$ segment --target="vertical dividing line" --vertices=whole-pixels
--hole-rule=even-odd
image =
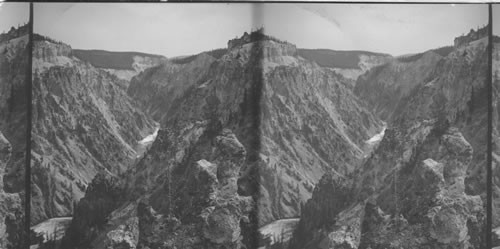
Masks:
[[[261,214],[259,209],[260,203],[259,199],[261,186],[261,173],[258,164],[258,158],[261,151],[262,139],[261,126],[263,89],[265,83],[263,65],[264,52],[262,42],[258,41],[253,44],[250,52],[251,62],[249,71],[251,74],[250,79],[252,80],[248,95],[246,98],[249,103],[245,103],[249,109],[249,116],[252,118],[250,131],[247,136],[253,136],[250,140],[249,153],[247,153],[251,158],[246,160],[253,164],[251,171],[251,181],[254,186],[251,195],[254,202],[252,210],[249,216],[250,224],[246,232],[246,246],[253,249],[259,247],[259,226],[263,225],[259,223],[259,218]],[[264,15],[264,3],[251,3],[252,15],[252,28],[251,32],[255,29],[263,28]]]
[[[29,249],[30,245],[30,231],[31,191],[31,146],[32,102],[32,74],[33,40],[33,2],[30,2],[29,29],[28,50],[29,54],[28,63],[28,68],[26,72],[26,83],[27,117],[26,137],[25,166],[25,189],[24,212],[25,210],[24,219],[24,228],[25,232],[23,237],[24,237],[25,248]]]
[[[486,218],[486,248],[491,249],[492,247],[492,141],[492,124],[493,120],[492,118],[493,106],[492,67],[493,46],[492,21],[492,5],[490,2],[488,10],[488,52],[488,73],[487,78],[488,100],[488,121],[487,128],[488,126],[487,139],[487,195]]]

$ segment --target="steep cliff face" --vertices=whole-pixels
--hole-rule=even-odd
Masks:
[[[12,29],[9,33],[3,34],[0,46],[0,51],[4,54],[0,58],[0,121],[0,127],[1,131],[12,146],[13,151],[11,160],[7,163],[4,178],[4,187],[7,192],[20,192],[25,187],[23,182],[25,144],[26,138],[27,112],[26,83],[28,60],[29,53],[27,48],[28,40],[28,27],[24,26],[17,29]]]
[[[24,178],[27,117],[27,108],[28,102],[26,96],[26,84],[28,69],[29,51],[27,47],[28,41],[28,26],[23,26],[16,29],[13,28],[7,33],[0,34],[0,86],[0,207],[0,248],[19,248],[23,246],[23,231],[22,227],[24,216],[23,202],[24,190]]]
[[[136,147],[141,139],[154,129],[153,121],[136,107],[135,102],[128,96],[117,78],[72,56],[73,52],[68,45],[40,37],[35,41],[33,55],[33,85],[32,170],[33,174],[32,203],[32,218],[31,223],[35,224],[50,217],[71,216],[73,212],[73,205],[84,195],[87,186],[98,172],[116,175],[124,172],[136,160],[137,154]]]
[[[132,79],[128,88],[128,94],[138,102],[146,112],[150,113],[155,119],[161,123],[166,121],[172,113],[176,112],[178,106],[179,100],[187,90],[191,88],[205,76],[215,58],[205,52],[196,56],[193,60],[186,63],[180,63],[173,61],[169,61],[155,67],[146,70],[142,73]]]
[[[403,98],[409,95],[412,89],[419,84],[427,80],[430,73],[431,73],[442,56],[432,51],[428,51],[419,58],[413,61],[403,61],[396,59],[392,59],[387,63],[374,67],[367,73],[358,78],[354,90],[355,93],[359,98],[364,100],[374,113],[384,120],[390,119],[392,114],[398,105],[399,101]]]
[[[379,112],[380,117],[388,116],[388,127],[382,140],[367,159],[350,176],[342,177],[326,174],[316,187],[312,198],[305,206],[297,229],[291,242],[291,248],[482,248],[484,223],[485,166],[487,109],[486,96],[486,77],[487,69],[486,38],[473,41],[466,46],[455,47],[444,59],[435,58],[434,67],[427,69],[427,76],[418,81],[396,102],[398,106],[386,114]],[[417,69],[409,68],[399,74],[409,72],[410,76],[394,75],[396,79],[414,78],[421,68],[416,62]],[[360,77],[365,85],[371,83],[369,76],[372,72]],[[373,99],[372,107],[385,102],[384,98]]]
[[[310,198],[313,187],[325,172],[332,171],[343,176],[353,171],[355,166],[364,156],[365,141],[379,131],[382,125],[380,121],[362,107],[359,101],[353,94],[346,79],[340,75],[319,66],[314,62],[306,60],[297,55],[295,46],[288,44],[282,44],[266,40],[264,58],[264,77],[261,132],[262,140],[260,168],[261,186],[259,201],[259,224],[265,224],[276,219],[296,217],[300,214],[301,205]]]

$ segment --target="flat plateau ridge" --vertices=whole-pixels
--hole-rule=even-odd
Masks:
[[[132,59],[125,69],[115,65],[113,70],[135,70],[133,65],[141,65],[130,79],[97,64],[107,60],[77,56],[69,45],[43,37],[35,42],[35,146],[32,154],[35,189],[33,199],[39,207],[32,212],[34,230],[47,230],[57,217],[73,216],[70,223],[55,244],[61,248],[369,248],[481,248],[484,243],[481,230],[484,226],[485,154],[487,109],[485,86],[487,63],[485,38],[466,40],[453,47],[402,57],[359,51],[305,50],[265,34],[259,30],[229,41],[226,48],[175,59],[141,60]]]

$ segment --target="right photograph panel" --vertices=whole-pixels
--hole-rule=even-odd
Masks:
[[[268,248],[314,249],[321,248],[485,248],[487,143],[488,93],[488,19],[487,5],[349,5],[336,4],[332,5],[296,5],[292,7],[267,5],[263,8],[266,34],[289,42],[268,42],[263,46],[272,52],[263,54],[264,74],[262,125],[262,151],[264,166],[260,168],[261,186],[259,211],[261,224],[267,224],[259,230]],[[310,27],[300,26],[286,32],[280,24],[292,22],[300,18]]]

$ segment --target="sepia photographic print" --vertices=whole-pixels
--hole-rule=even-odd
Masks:
[[[500,59],[500,4],[303,3],[45,3],[0,3],[0,249],[462,249],[500,248],[500,123],[499,119]]]

